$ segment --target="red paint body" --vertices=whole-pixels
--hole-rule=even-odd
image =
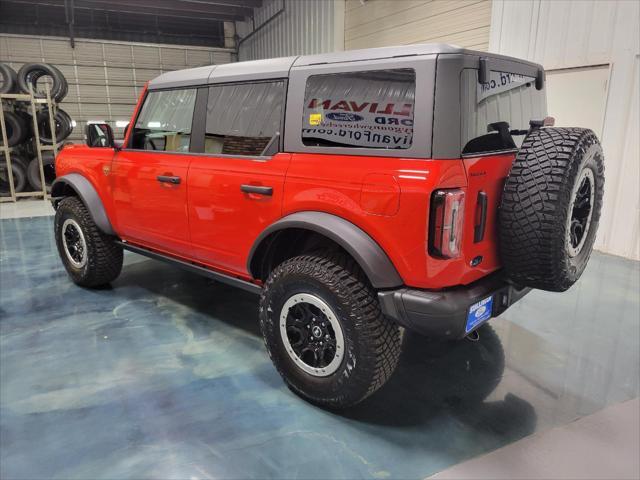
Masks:
[[[377,242],[390,258],[406,285],[415,288],[434,289],[470,283],[499,268],[496,228],[497,209],[503,184],[515,154],[444,160],[291,153],[278,153],[268,160],[199,154],[161,153],[150,151],[118,150],[75,145],[66,147],[56,159],[57,176],[78,172],[86,177],[97,190],[114,230],[123,240],[208,266],[214,269],[250,280],[251,276],[247,270],[247,259],[252,245],[263,230],[283,216],[300,211],[320,211],[340,216],[361,228]],[[462,188],[466,193],[465,220],[462,257],[454,259],[440,259],[430,256],[427,251],[428,222],[431,193],[437,188]],[[488,195],[489,207],[484,240],[474,244],[473,235],[477,193],[482,190]],[[240,192],[241,184],[273,186],[273,195],[269,197]],[[182,181],[178,186],[160,183],[155,179],[159,175],[180,176]],[[470,267],[471,260],[480,255],[484,258],[478,266]]]

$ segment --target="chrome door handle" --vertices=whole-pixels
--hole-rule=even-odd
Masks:
[[[157,175],[157,180],[162,183],[166,183],[175,184],[175,185],[180,184],[181,180],[181,178],[177,176],[171,176],[159,175],[158,177]]]
[[[240,186],[240,190],[245,193],[250,193],[263,195],[268,196],[272,196],[273,192],[273,188],[268,186],[264,186],[248,185],[244,184]]]

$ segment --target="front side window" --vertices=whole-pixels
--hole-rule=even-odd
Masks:
[[[134,127],[132,134],[131,148],[146,150],[178,152],[188,152],[190,144],[193,113],[196,96],[196,89],[183,89],[181,90],[153,91],[148,93]]]
[[[408,149],[412,146],[414,118],[416,76],[414,69],[394,69],[388,70],[355,72],[309,76],[306,84],[302,124],[302,138],[304,145],[311,146],[392,149]]]
[[[215,86],[210,87],[207,108],[205,147],[205,152],[212,154],[258,156],[263,155],[267,146],[277,142],[282,118],[282,111],[285,95],[285,83],[281,81],[246,84],[239,84]]]

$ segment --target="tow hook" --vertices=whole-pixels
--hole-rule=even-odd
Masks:
[[[475,330],[473,331],[465,337],[468,340],[472,342],[478,342],[480,339],[479,331]]]

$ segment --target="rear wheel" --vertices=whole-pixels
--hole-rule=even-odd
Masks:
[[[337,253],[321,253],[296,257],[284,262],[271,273],[264,287],[260,302],[260,323],[266,346],[277,369],[291,390],[313,403],[330,408],[344,408],[358,403],[373,393],[385,383],[396,367],[400,351],[400,329],[382,315],[375,292],[355,262],[348,257]]]
[[[123,262],[123,249],[115,243],[113,238],[100,231],[93,221],[88,211],[79,198],[75,197],[67,197],[60,202],[56,211],[55,220],[55,238],[60,257],[69,275],[76,284],[87,287],[96,287],[109,283],[117,278],[121,270]]]

